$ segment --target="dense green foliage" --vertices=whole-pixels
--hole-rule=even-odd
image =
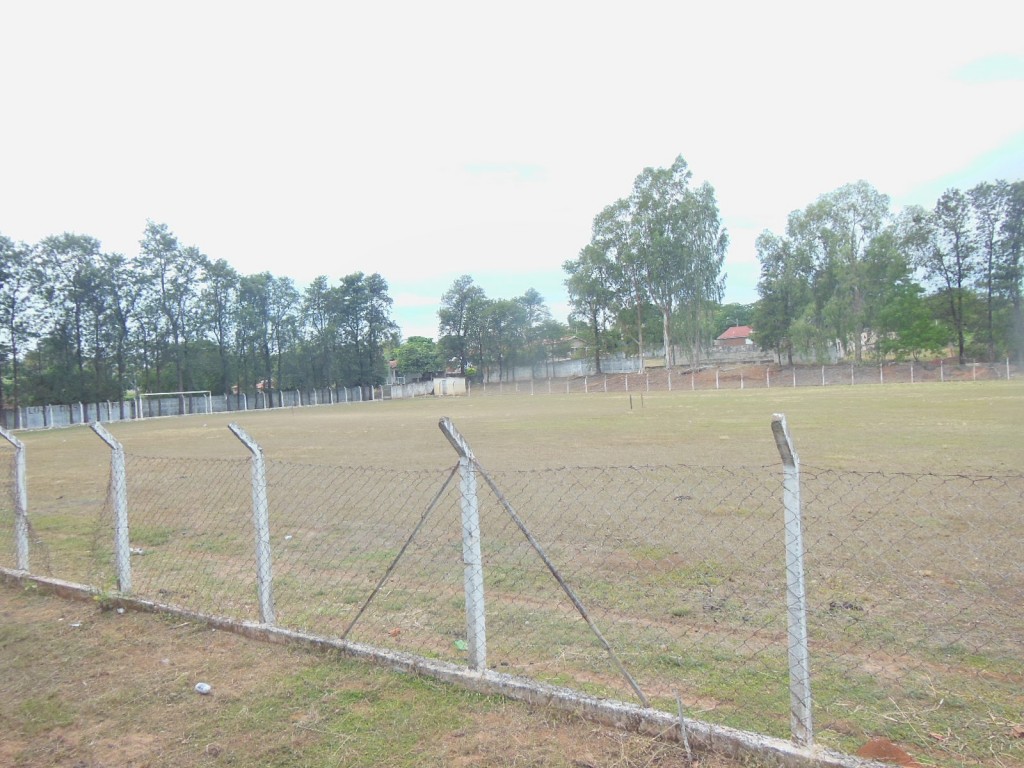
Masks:
[[[28,247],[0,235],[0,364],[7,391],[0,391],[0,400],[19,405],[120,399],[132,391],[150,392],[183,390],[248,391],[268,382],[276,389],[372,385],[386,380],[385,352],[398,344],[387,283],[379,274],[350,273],[333,286],[321,275],[301,293],[291,279],[266,274],[240,275],[225,260],[212,260],[195,247],[182,245],[166,225],[149,222],[135,257],[104,253],[93,237],[64,233]]]
[[[1020,363],[1024,354],[1024,308],[1021,301],[1024,218],[1024,182],[981,183],[967,192],[951,188],[941,196],[931,211],[916,206],[894,215],[888,198],[863,181],[841,187],[790,215],[785,235],[763,232],[756,243],[761,264],[760,297],[754,319],[757,343],[792,362],[794,354],[822,359],[832,354],[863,360],[866,356],[899,358],[936,353],[952,345],[961,364],[970,358],[991,361],[1010,355]]]
[[[722,268],[728,239],[721,222],[713,188],[706,182],[696,189],[689,186],[693,175],[680,155],[669,168],[646,168],[636,177],[631,195],[610,204],[594,218],[591,242],[581,250],[576,259],[565,262],[566,284],[575,317],[594,352],[596,370],[601,371],[601,353],[614,348],[614,341],[631,339],[640,355],[645,348],[645,337],[659,336],[667,365],[673,364],[674,339],[683,338],[693,360],[699,358],[702,347],[709,341],[713,316],[724,291]],[[660,318],[660,327],[652,334],[648,330],[652,308]]]
[[[484,370],[500,379],[508,377],[515,366],[529,365],[540,374],[552,354],[562,354],[567,347],[567,326],[553,320],[542,296],[535,289],[529,289],[521,296],[510,299],[490,299],[469,275],[462,275],[442,297],[438,314],[440,339],[439,346],[450,370],[465,375]]]
[[[599,373],[603,355],[613,352],[640,354],[660,348],[670,366],[678,346],[697,362],[715,337],[732,325],[753,325],[757,344],[789,362],[843,357],[855,360],[916,357],[954,349],[961,362],[1011,357],[1024,364],[1024,181],[983,183],[967,191],[948,189],[931,210],[915,207],[894,214],[889,198],[862,181],[844,186],[791,213],[784,234],[763,231],[756,244],[761,270],[756,305],[722,304],[726,235],[711,185],[691,186],[691,170],[680,156],[668,168],[646,168],[636,177],[631,194],[605,207],[594,218],[591,241],[563,265],[572,312],[569,326],[553,320],[542,296],[532,289],[514,298],[489,298],[469,274],[459,277],[440,299],[438,342],[415,336],[401,345],[386,281],[378,274],[351,273],[333,284],[321,275],[301,291],[291,279],[266,273],[243,275],[222,259],[212,260],[195,247],[182,245],[166,225],[148,222],[135,257],[103,252],[96,238],[64,232],[28,246],[0,235],[0,404],[15,405],[123,399],[128,393],[183,390],[246,391],[269,384],[273,389],[376,385],[387,381],[391,360],[398,375],[413,380],[445,370],[507,378],[515,366],[530,366],[538,376],[575,344],[592,357]]]

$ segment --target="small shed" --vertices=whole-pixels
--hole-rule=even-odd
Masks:
[[[753,346],[754,344],[752,337],[753,330],[750,326],[742,325],[737,325],[729,328],[715,339],[715,346],[720,347],[736,347]]]
[[[433,387],[432,391],[435,396],[454,396],[467,394],[467,386],[465,377],[451,376],[437,377],[432,380]]]

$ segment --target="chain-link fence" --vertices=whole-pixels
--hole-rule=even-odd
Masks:
[[[793,488],[784,488],[783,466],[623,466],[487,472],[467,452],[450,469],[417,471],[312,465],[265,459],[256,445],[251,459],[194,459],[127,456],[123,482],[113,472],[106,501],[91,507],[91,518],[54,508],[33,523],[33,572],[84,581],[111,593],[128,582],[134,595],[199,612],[278,626],[508,673],[674,711],[679,699],[692,717],[781,737],[812,731],[817,742],[845,750],[877,733],[981,762],[995,755],[1004,764],[1019,764],[1024,756],[1012,728],[1024,711],[1024,567],[1022,563],[1024,477],[847,472],[801,467],[796,512],[802,508],[802,532],[786,525]],[[15,566],[12,493],[4,484],[0,512],[3,565]],[[793,662],[801,640],[792,609],[803,608],[810,683]],[[118,554],[119,488],[124,488],[130,534],[127,556]],[[803,532],[802,563],[788,550]],[[812,698],[793,696],[806,683]]]
[[[1001,363],[971,363],[963,365],[938,360],[933,362],[901,362],[788,366],[740,363],[696,365],[689,368],[658,368],[628,373],[609,373],[591,372],[563,378],[540,378],[530,377],[505,381],[498,380],[472,384],[471,391],[474,396],[525,394],[532,395],[555,394],[628,393],[640,394],[659,391],[692,391],[853,386],[884,384],[914,384],[1006,380],[1020,376],[1019,369],[1008,360]]]

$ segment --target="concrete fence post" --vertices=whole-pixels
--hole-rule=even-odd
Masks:
[[[115,559],[118,591],[124,594],[131,593],[131,572],[129,523],[127,507],[127,491],[124,447],[97,421],[90,427],[111,449],[111,496],[114,506]]]
[[[275,618],[272,581],[272,570],[269,519],[269,508],[264,457],[262,448],[236,423],[231,423],[227,426],[252,454],[251,469],[252,484],[253,518],[255,545],[257,588],[261,623],[268,625],[275,625]]]
[[[785,524],[788,628],[788,657],[792,740],[803,747],[813,746],[812,704],[808,644],[806,592],[804,570],[804,554],[800,492],[799,458],[793,446],[784,415],[775,413],[772,418],[772,430],[783,464],[783,495]]]
[[[486,638],[485,605],[477,481],[473,452],[463,437],[448,418],[443,418],[439,425],[459,456],[461,507],[467,642],[470,668],[480,671],[486,670]]]
[[[29,561],[29,537],[26,472],[25,446],[17,437],[0,427],[0,435],[15,448],[14,482],[14,498],[16,557],[16,569],[27,572],[30,570]]]

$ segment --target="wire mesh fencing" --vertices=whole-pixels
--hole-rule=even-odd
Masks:
[[[128,455],[125,464],[132,594],[208,614],[250,621],[269,621],[286,628],[503,672],[673,711],[681,700],[689,716],[781,737],[792,736],[794,711],[814,708],[814,740],[841,749],[878,732],[983,761],[987,756],[1022,757],[1012,729],[1024,706],[1024,615],[1023,517],[1024,477],[847,472],[800,467],[810,694],[794,704],[792,606],[781,466],[625,466],[489,472],[469,455],[447,469],[418,471],[302,464],[274,459],[262,461],[265,483],[257,493],[254,459],[190,459]],[[87,527],[72,509],[66,520],[49,519],[31,543],[55,553],[46,562],[72,566],[55,574],[115,592],[124,583],[116,548],[117,480],[112,474],[105,501],[96,503]],[[1,536],[10,538],[11,514],[0,504]],[[266,515],[264,534],[256,515],[261,507]]]
[[[15,530],[15,449],[11,446],[5,447],[0,440],[0,565],[12,568],[17,568]]]

